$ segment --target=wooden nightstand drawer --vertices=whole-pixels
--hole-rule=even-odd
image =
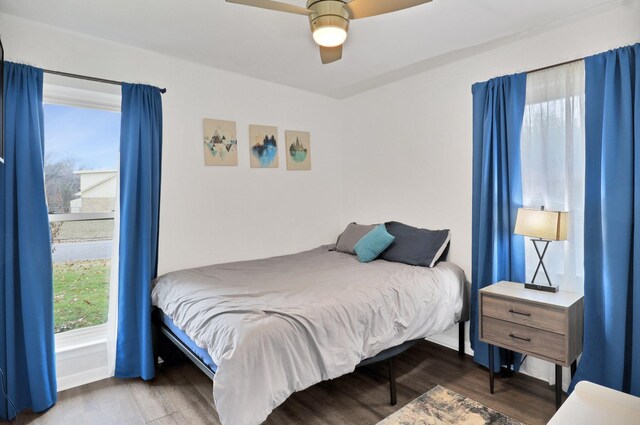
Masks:
[[[552,360],[563,363],[567,362],[565,347],[565,336],[555,333],[485,316],[482,319],[482,332],[481,339],[489,341],[493,344],[535,356]]]
[[[565,320],[566,315],[564,309],[518,300],[511,298],[503,298],[483,294],[482,313],[483,315],[507,321],[561,334],[565,334],[566,331]]]

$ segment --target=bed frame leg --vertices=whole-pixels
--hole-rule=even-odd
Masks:
[[[389,370],[390,392],[390,405],[397,405],[397,398],[396,379],[395,368],[394,357],[390,357],[388,361]]]
[[[461,321],[460,321],[458,325],[459,334],[458,337],[459,338],[458,345],[458,353],[461,358],[464,358],[465,354],[465,323],[467,322]]]

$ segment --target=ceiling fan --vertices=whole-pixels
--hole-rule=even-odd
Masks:
[[[432,1],[433,0],[307,0],[307,8],[271,0],[226,0],[227,2],[296,14],[307,15],[309,19],[314,40],[320,47],[321,60],[324,65],[342,59],[342,45],[346,40],[350,20],[364,18],[388,13],[412,7]]]

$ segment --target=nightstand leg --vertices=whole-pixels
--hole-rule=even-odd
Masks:
[[[556,409],[557,411],[560,407],[562,403],[562,366],[556,364],[555,369],[555,378],[556,384],[555,382],[556,388],[555,394],[556,398]]]
[[[490,393],[493,394],[494,392],[494,373],[493,369],[494,355],[493,345],[488,344],[489,356],[489,366],[490,388]]]
[[[577,366],[577,359],[573,361],[571,365],[571,378],[573,378],[575,374]]]

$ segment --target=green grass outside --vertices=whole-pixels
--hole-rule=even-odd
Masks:
[[[53,267],[54,277],[54,325],[56,333],[107,323],[110,271],[110,260],[89,260],[81,261],[77,260],[60,263],[54,263]]]

